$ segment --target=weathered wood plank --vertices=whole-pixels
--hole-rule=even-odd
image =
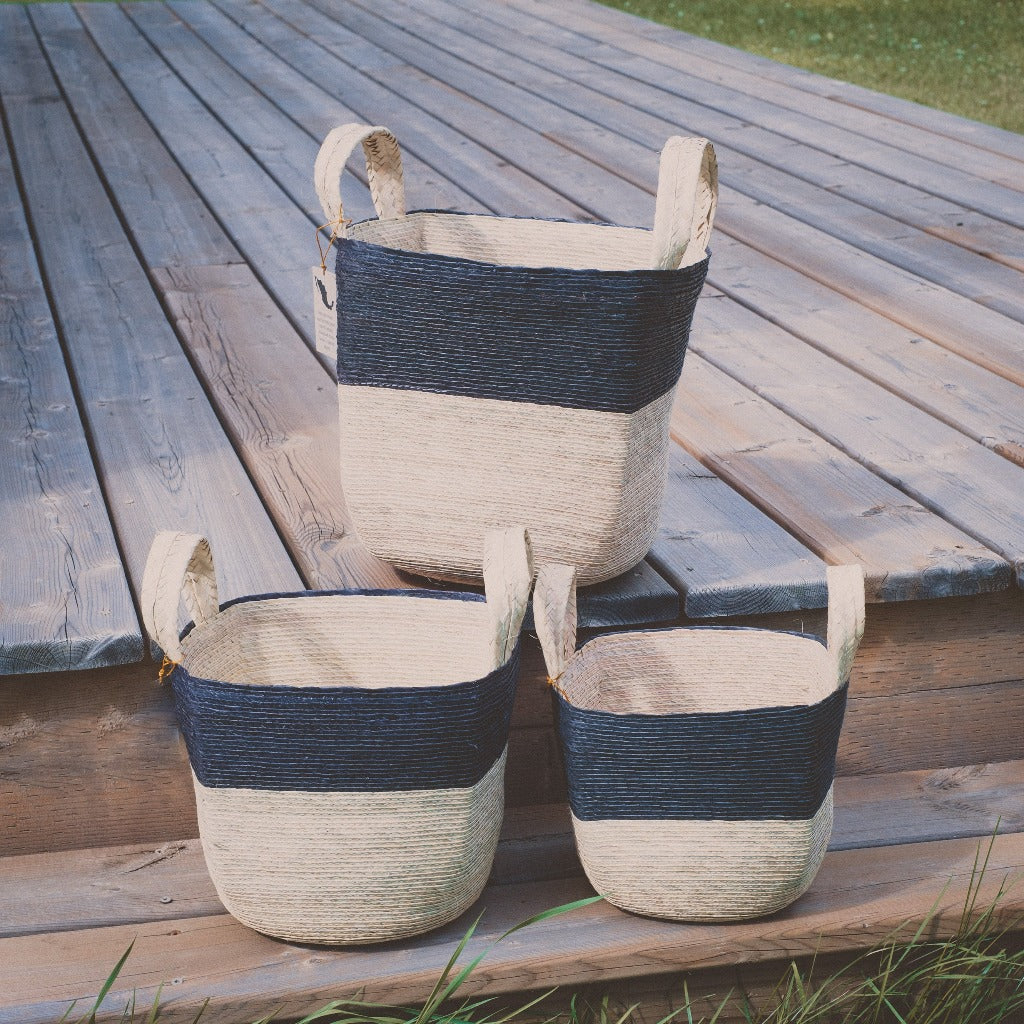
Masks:
[[[997,683],[915,692],[888,697],[849,697],[847,716],[840,742],[837,771],[843,774],[872,774],[886,771],[952,767],[988,760],[997,761],[1014,759],[1021,755],[1020,721],[1024,705],[1024,680],[1016,679]]]
[[[237,12],[237,24],[211,4],[175,3],[168,5],[229,64],[319,141],[336,125],[351,120],[387,124],[401,141],[410,208],[433,208],[530,213],[542,186],[471,138],[462,138],[458,147],[447,144],[448,127],[419,108],[409,99],[390,91],[279,21],[248,18],[244,12]],[[548,198],[560,217],[586,219],[586,212],[554,193]],[[372,60],[371,44],[353,37],[344,51],[349,60],[355,51]],[[304,196],[310,195],[308,166],[301,180]],[[356,159],[351,167],[362,179],[365,175]],[[340,105],[334,94],[344,96],[345,106]]]
[[[50,292],[60,298],[56,309],[130,579],[137,588],[153,536],[158,529],[182,529],[209,535],[217,553],[223,598],[260,591],[295,588],[300,580],[261,502],[208,403],[120,223],[68,111],[60,99],[23,7],[0,8],[0,86],[27,203]]]
[[[313,337],[309,269],[316,254],[314,226],[309,219],[177,75],[116,5],[83,6],[77,11],[92,38],[155,131],[264,285],[311,345]],[[34,12],[35,21],[43,25],[62,16],[48,11]],[[311,138],[307,145],[316,152]],[[310,188],[309,203],[315,202]]]
[[[552,25],[497,4],[480,13],[458,0],[427,0],[412,7],[390,4],[384,10],[393,18],[404,12],[404,25],[419,36],[543,96],[551,95],[604,126],[645,146],[676,131],[712,137],[719,155],[722,182],[779,210],[1019,320],[1024,318],[1020,269],[1024,269],[1024,231],[985,217],[983,231],[960,229],[959,246],[927,233],[937,217],[951,227],[980,219],[977,212],[853,162],[845,163],[827,150],[832,127],[804,117],[798,138],[786,137],[786,111],[731,89],[721,89],[682,68],[671,71],[657,64],[645,75],[645,61],[632,53],[595,57],[567,30],[551,38]],[[860,148],[864,138],[843,131],[841,151]],[[995,249],[1005,249],[1010,266],[996,264],[986,255]],[[515,26],[532,39],[528,49],[516,45]],[[723,227],[728,227],[728,189],[723,191]],[[1024,167],[1015,165],[1014,175],[1024,174]],[[557,92],[551,83],[563,80]],[[556,11],[546,17],[565,18]]]
[[[809,225],[802,224],[736,192],[731,199],[735,214],[728,229],[733,238],[757,250],[952,351],[1016,383],[1024,385],[1024,360],[1020,345],[1021,328],[1018,322],[866,253]],[[729,285],[712,278],[724,290]]]
[[[553,193],[567,197],[592,216],[601,208],[610,209],[622,199],[621,182],[608,174],[595,180],[591,163],[535,130],[516,137],[514,146],[504,120],[487,107],[492,90],[502,91],[504,84],[486,74],[474,75],[471,89],[443,86],[409,61],[407,52],[396,41],[396,36],[418,52],[421,46],[414,38],[372,17],[355,5],[321,11],[296,0],[283,0],[271,10],[250,0],[218,0],[217,6],[234,18],[247,17],[246,28],[255,33],[258,26],[269,25],[281,32],[275,21],[287,21],[293,33],[306,34],[322,47],[360,73],[398,95],[415,96],[417,106],[446,123],[449,146],[458,135],[484,140],[489,148],[514,167],[524,170],[549,187],[539,191],[531,213],[537,216],[558,216]],[[585,202],[573,196],[572,182],[590,180]],[[459,61],[450,60],[452,75],[471,70]],[[354,32],[364,39],[364,46],[353,52],[350,41]],[[381,51],[390,55],[390,63],[382,69]],[[375,43],[374,50],[366,53],[365,43]],[[369,24],[381,31],[365,32]],[[476,87],[484,91],[485,96],[476,96]],[[528,138],[528,149],[518,148]],[[605,133],[610,143],[614,142],[611,133]]]
[[[695,318],[693,350],[904,492],[1024,570],[1024,517],[1019,510],[1019,495],[1024,492],[1024,470],[836,362],[724,296],[704,299]],[[800,366],[799,377],[794,376],[793,367]]]
[[[973,146],[1019,161],[1024,161],[1024,141],[1019,134],[953,114],[785,64],[708,39],[696,36],[587,0],[568,0],[559,7],[568,9],[580,21],[591,21],[602,25],[602,37],[607,26],[622,31],[646,43],[665,45],[678,53],[699,55],[728,68],[738,68],[756,75],[758,81],[780,82],[812,95],[830,100],[835,107],[846,106],[911,126],[919,127],[930,133],[969,143]],[[526,0],[514,5],[542,16],[551,8],[536,0]],[[907,139],[917,139],[912,133]]]
[[[243,266],[152,269],[152,275],[178,331],[196,361],[236,444],[267,502],[310,588],[369,587],[402,588],[410,585],[408,579],[368,552],[360,541],[345,504],[340,471],[336,389],[334,383],[255,278],[250,268]]]
[[[715,248],[713,268],[718,281],[728,280],[728,296],[754,312],[765,321],[776,324],[896,394],[905,402],[924,410],[1013,461],[1024,465],[1024,409],[1021,386],[996,374],[862,306],[749,247],[734,245]]]
[[[0,478],[4,504],[4,539],[0,547],[0,675],[91,668],[137,662],[143,658],[142,638],[124,571],[40,275],[5,137],[0,133],[0,370]]]
[[[197,834],[194,797],[185,750],[178,730],[170,687],[157,685],[157,666],[150,664],[112,669],[6,678],[0,688],[0,856],[131,842],[163,842]]]
[[[672,420],[672,436],[687,450],[788,529],[829,563],[862,562],[870,600],[915,600],[1003,589],[1011,582],[1011,567],[983,546],[933,514],[773,406],[760,403],[752,393],[697,356],[691,354],[680,384]]]
[[[503,943],[492,950],[468,982],[465,992],[497,994],[627,977],[654,976],[731,964],[862,949],[893,934],[911,934],[922,917],[931,913],[933,935],[948,935],[958,926],[974,871],[978,840],[962,839],[905,846],[896,858],[886,848],[829,853],[811,890],[789,910],[766,920],[741,924],[691,926],[641,919],[601,904],[532,927],[528,941]],[[138,1005],[147,1005],[161,981],[175,980],[164,989],[161,1003],[167,1024],[189,1020],[208,997],[204,1020],[221,1024],[271,1009],[286,1017],[310,1011],[329,999],[361,992],[360,998],[396,1003],[425,997],[468,920],[390,949],[338,952],[295,947],[259,936],[224,916],[0,939],[0,957],[6,982],[0,1001],[0,1020],[29,1024],[57,1019],[70,999],[92,997],[133,938],[134,951],[98,1020],[118,1019],[126,995],[134,989]],[[531,914],[591,891],[580,879],[489,888],[482,901],[484,920],[466,955],[472,956],[508,927]],[[1006,872],[1024,868],[1024,836],[1008,834],[996,840],[978,894],[977,913],[993,899]],[[1011,888],[996,919],[1009,922],[1021,909],[1020,894]],[[56,959],[63,965],[58,977],[51,968]]]
[[[655,566],[683,595],[683,613],[690,618],[768,613],[786,610],[822,607],[826,604],[825,565],[821,560],[775,522],[741,496],[682,449],[675,445],[670,453],[669,475],[659,533],[648,556]]]
[[[971,146],[957,138],[945,139],[875,116],[861,115],[859,132],[848,129],[841,105],[819,101],[815,109],[810,96],[797,106],[775,103],[773,83],[750,74],[742,84],[702,74],[709,63],[694,55],[692,64],[671,47],[660,47],[648,40],[629,43],[626,31],[614,34],[614,43],[626,50],[630,73],[656,87],[693,100],[713,109],[729,111],[755,125],[771,126],[776,135],[799,141],[864,167],[896,178],[892,168],[898,163],[902,180],[937,195],[953,198],[976,210],[999,210],[1009,215],[1011,222],[1019,220],[1020,163]],[[548,6],[541,17],[564,26],[568,22],[579,30],[579,13],[571,10],[552,11]],[[601,66],[619,66],[614,48],[606,46],[601,52]],[[647,59],[654,50],[663,58],[668,53],[670,64]],[[520,21],[529,21],[521,7],[517,12]],[[602,42],[612,35],[605,28]],[[847,116],[857,116],[849,107]],[[837,107],[835,118],[828,116]]]
[[[160,844],[140,844],[0,858],[0,935],[5,937],[219,915],[225,913],[205,867],[200,840],[184,839]],[[1010,761],[956,768],[838,778],[835,785],[836,817],[830,849],[834,851],[993,835],[998,821],[1001,834],[1024,830],[1024,761]],[[570,815],[566,803],[507,809],[491,878],[495,885],[573,877],[583,873],[575,852]]]

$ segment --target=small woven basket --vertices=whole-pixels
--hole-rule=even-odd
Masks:
[[[153,544],[144,576],[142,603],[147,630],[174,665],[170,677],[194,777],[200,833],[210,874],[224,906],[246,926],[286,940],[330,944],[358,944],[401,938],[445,924],[466,910],[480,894],[489,873],[501,824],[507,739],[518,667],[519,631],[533,577],[528,539],[521,528],[489,535],[484,560],[486,595],[421,591],[312,592],[244,598],[219,607],[210,546],[201,536],[162,532]],[[194,623],[179,641],[178,606],[183,596]]]
[[[560,735],[567,768],[575,839],[582,864],[595,889],[621,908],[643,915],[695,922],[737,920],[769,914],[789,905],[809,887],[825,854],[833,822],[833,778],[850,668],[864,627],[864,578],[859,566],[829,567],[828,643],[809,635],[740,628],[678,628],[603,635],[575,650],[575,593],[573,569],[553,565],[540,570],[534,594],[534,621],[557,696]]]
[[[346,498],[361,539],[375,554],[402,568],[430,576],[471,581],[479,578],[483,534],[511,521],[528,527],[537,559],[577,565],[581,585],[619,576],[644,558],[657,530],[666,478],[669,417],[697,298],[707,273],[709,239],[717,197],[717,168],[712,147],[705,139],[672,137],[661,155],[654,229],[420,211],[406,214],[399,147],[387,128],[348,124],[329,133],[316,160],[315,183],[326,215],[338,238],[335,276],[315,267],[314,300],[322,349],[336,354],[339,391],[342,475]],[[350,154],[362,142],[377,219],[346,225],[338,183]]]

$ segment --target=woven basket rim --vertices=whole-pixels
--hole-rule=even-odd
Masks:
[[[577,649],[578,654],[588,647],[614,646],[618,642],[624,642],[621,638],[630,638],[637,635],[662,634],[676,634],[682,639],[691,634],[702,632],[739,633],[790,637],[811,642],[827,650],[826,640],[821,634],[794,630],[772,629],[754,626],[710,625],[680,626],[676,625],[654,626],[632,629],[627,632],[616,632],[606,633],[590,638]]]
[[[482,603],[486,602],[485,595],[471,591],[451,591],[422,588],[404,589],[342,588],[322,591],[307,590],[290,592],[271,592],[235,597],[218,605],[218,614],[238,605],[289,599],[347,596],[366,597],[403,597],[448,600],[460,600]],[[183,639],[195,629],[195,623],[190,621],[181,630],[179,639]]]
[[[520,656],[521,637],[511,650],[506,660],[485,675],[472,679],[418,686],[400,685],[367,687],[349,684],[328,686],[320,685],[299,686],[284,684],[239,683],[210,678],[192,673],[183,662],[176,663],[166,677],[173,683],[179,671],[198,684],[237,693],[271,692],[282,695],[311,693],[321,696],[371,695],[377,697],[384,695],[421,695],[436,691],[450,692],[479,686],[508,671],[510,667]]]
[[[699,718],[704,719],[763,712],[786,712],[809,711],[819,708],[827,702],[839,699],[840,695],[848,694],[849,680],[846,681],[816,702],[807,703],[778,704],[774,705],[764,704],[747,708],[710,711],[669,712],[661,714],[648,712],[624,711],[613,711],[591,708],[572,702],[565,694],[561,687],[555,688],[555,696],[560,705],[564,705],[578,715],[595,720],[629,720],[659,722],[670,722],[679,720]]]
[[[339,255],[343,248],[361,246],[379,250],[397,258],[414,259],[449,267],[488,268],[497,271],[548,277],[558,275],[579,279],[592,277],[634,279],[641,277],[656,279],[668,277],[691,276],[709,263],[712,252],[708,247],[702,260],[672,269],[646,267],[609,270],[552,266],[537,267],[518,264],[505,264],[434,252],[398,248],[367,239],[347,237],[336,239]],[[493,221],[524,222],[572,226],[577,228],[601,230],[608,229],[636,231],[652,235],[651,229],[603,222],[583,222],[560,218],[542,218],[523,216],[501,216],[493,214],[425,209],[407,212],[402,219],[424,216],[433,216],[445,218],[485,218]],[[371,217],[354,223],[351,227],[395,223]]]

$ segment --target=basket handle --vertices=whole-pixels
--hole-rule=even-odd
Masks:
[[[847,681],[865,626],[865,593],[863,569],[859,564],[827,567],[828,602],[827,647],[836,664],[839,685]]]
[[[395,218],[404,216],[406,211],[400,147],[394,135],[385,127],[351,123],[334,128],[326,137],[318,153],[314,167],[314,182],[319,199],[329,225],[335,226],[337,235],[345,236],[344,210],[341,197],[340,180],[348,160],[357,144],[361,143],[365,156],[369,188],[374,207],[379,218]]]
[[[219,609],[216,577],[211,548],[206,538],[198,535],[164,530],[155,537],[147,559],[142,582],[141,606],[144,625],[151,638],[172,662],[179,662],[182,656],[178,626],[178,608],[182,597],[195,625],[202,625],[216,615]]]
[[[538,572],[533,601],[534,623],[543,654],[550,682],[554,684],[564,672],[576,650],[577,618],[576,585],[576,567],[558,564],[546,564]]]
[[[518,641],[533,581],[532,549],[528,533],[522,526],[488,532],[485,538],[483,562],[483,579],[491,629],[491,641],[495,668],[503,665],[510,656]]]
[[[674,270],[681,266],[685,257],[687,266],[700,262],[705,256],[713,224],[718,198],[718,172],[714,146],[705,138],[673,136],[666,143],[661,153],[653,235],[653,269]]]

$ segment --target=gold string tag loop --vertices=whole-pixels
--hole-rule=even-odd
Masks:
[[[341,215],[337,220],[324,223],[316,228],[316,240],[321,259],[320,264],[322,272],[326,272],[326,261],[327,255],[337,239],[339,232],[343,233],[345,228],[352,223],[352,219]],[[325,249],[321,240],[321,232],[330,228],[330,235]]]

